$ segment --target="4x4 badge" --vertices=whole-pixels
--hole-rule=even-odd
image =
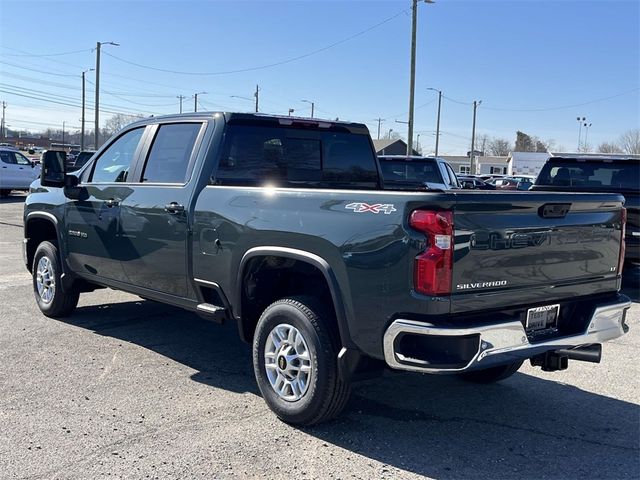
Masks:
[[[390,214],[393,212],[397,211],[393,204],[369,204],[361,202],[346,204],[345,208],[353,210],[356,213],[362,213],[369,212],[377,214],[381,212],[385,214]]]

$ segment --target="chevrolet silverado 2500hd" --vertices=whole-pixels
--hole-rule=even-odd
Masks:
[[[34,182],[24,208],[24,259],[32,275],[36,301],[44,315],[59,317],[72,314],[81,293],[106,286],[188,309],[214,321],[236,321],[241,337],[252,344],[255,377],[266,403],[282,420],[307,426],[337,415],[348,400],[351,381],[365,371],[381,366],[438,374],[455,374],[476,382],[492,382],[513,374],[526,359],[548,371],[565,369],[569,359],[599,362],[602,343],[626,333],[625,315],[630,300],[619,293],[625,212],[619,194],[516,193],[425,189],[423,184],[384,185],[368,130],[362,124],[236,113],[200,113],[144,119],[130,125],[114,136],[78,172],[66,173],[63,155],[52,151],[45,158],[41,180]]]

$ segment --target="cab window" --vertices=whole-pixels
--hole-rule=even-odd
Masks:
[[[170,183],[183,184],[186,180],[188,166],[195,143],[202,124],[198,123],[183,123],[181,124],[166,124],[160,126],[154,140],[147,159],[141,182]]]
[[[141,127],[129,131],[122,135],[111,144],[100,156],[97,160],[94,165],[91,183],[106,183],[123,182],[127,181],[130,166],[143,134],[145,127]]]

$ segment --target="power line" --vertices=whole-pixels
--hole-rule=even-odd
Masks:
[[[317,54],[335,47],[367,33],[391,21],[407,12],[409,9],[404,9],[396,14],[374,25],[348,37],[318,49],[285,60],[263,65],[233,70],[213,72],[189,72],[166,69],[140,64],[139,63],[124,59],[113,54],[104,52],[105,55],[113,58],[127,64],[146,69],[167,73],[195,76],[212,76],[247,72],[271,68],[294,62]]]
[[[49,57],[69,55],[74,54],[86,52],[90,52],[92,49],[81,49],[83,50],[78,50],[66,52],[47,54],[33,54],[25,52],[18,54],[4,54],[8,56],[19,57]],[[24,52],[21,50],[5,46],[1,46],[0,48],[2,48],[10,50]]]
[[[640,88],[635,88],[630,90],[609,96],[596,99],[576,104],[553,107],[539,108],[509,108],[487,107],[483,107],[483,109],[497,111],[520,112],[533,112],[550,111],[566,109],[578,107],[600,102],[608,100],[629,94],[640,90]]]

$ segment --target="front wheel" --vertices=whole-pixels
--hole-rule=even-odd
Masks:
[[[79,299],[79,289],[74,286],[67,288],[63,291],[61,287],[61,275],[62,271],[57,248],[55,244],[46,241],[39,244],[34,257],[32,271],[34,292],[38,306],[44,315],[51,317],[64,317],[70,315],[76,307]]]
[[[457,376],[464,380],[475,383],[487,384],[497,382],[505,379],[515,374],[522,365],[524,361],[519,361],[510,364],[493,367],[485,369],[461,373]]]
[[[279,300],[267,307],[259,319],[254,337],[253,348],[254,373],[261,393],[268,406],[279,418],[288,423],[301,426],[317,424],[337,416],[347,403],[350,393],[350,385],[339,377],[337,363],[338,344],[335,320],[321,305],[318,301],[310,297],[293,297]]]

